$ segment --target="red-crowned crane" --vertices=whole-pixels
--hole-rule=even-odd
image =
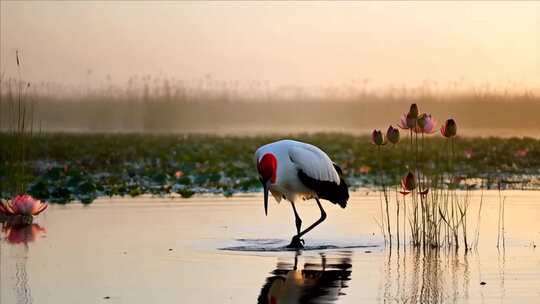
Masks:
[[[290,202],[294,213],[297,233],[292,239],[289,248],[303,248],[304,241],[300,238],[325,220],[327,215],[318,199],[324,199],[345,208],[349,198],[348,187],[342,176],[342,170],[329,158],[327,154],[317,147],[309,144],[291,140],[282,140],[259,147],[255,153],[259,178],[263,186],[264,194],[264,209],[267,216],[269,190],[278,203],[284,198]],[[302,200],[308,200],[314,198],[321,212],[321,218],[301,232],[302,221],[294,204]]]

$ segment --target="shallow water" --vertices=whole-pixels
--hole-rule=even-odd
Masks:
[[[323,224],[305,236],[307,250],[299,252],[283,250],[295,230],[292,210],[288,204],[269,204],[269,215],[265,218],[261,196],[217,197],[199,197],[186,200],[152,198],[100,200],[89,206],[75,204],[63,206],[54,205],[38,218],[36,225],[20,230],[4,230],[0,244],[0,303],[308,303],[416,303],[537,303],[540,292],[540,249],[533,245],[540,245],[540,192],[506,191],[505,249],[496,250],[496,238],[498,195],[496,191],[484,192],[484,201],[478,249],[465,254],[461,248],[458,252],[444,250],[423,252],[409,248],[389,249],[385,247],[375,220],[379,213],[379,195],[368,190],[355,192],[346,210],[324,202],[329,217]],[[318,211],[315,204],[308,202],[298,207],[305,226],[318,218]],[[476,228],[476,216],[480,192],[474,192],[469,220],[471,235]]]

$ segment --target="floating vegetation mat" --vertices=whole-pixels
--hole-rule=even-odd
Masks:
[[[91,203],[95,198],[104,196],[177,195],[186,198],[199,193],[211,193],[230,196],[240,192],[260,192],[260,185],[254,165],[253,152],[262,144],[281,139],[286,136],[254,136],[166,135],[119,134],[45,134],[32,137],[24,165],[27,170],[20,174],[12,174],[14,166],[11,147],[16,145],[16,137],[0,132],[0,161],[0,188],[2,199],[12,196],[12,185],[23,181],[27,186],[28,193],[39,199],[54,203],[67,203],[73,201]],[[459,188],[496,188],[502,184],[504,188],[523,189],[540,189],[540,140],[528,138],[457,138],[455,148],[456,152],[454,168],[459,174]],[[353,188],[374,186],[378,179],[378,173],[382,171],[387,182],[396,184],[407,170],[406,163],[409,156],[406,144],[385,150],[382,156],[382,166],[378,165],[376,149],[370,142],[369,137],[332,133],[318,134],[301,134],[287,137],[315,144],[327,152],[343,169],[348,182]],[[448,164],[440,160],[445,147],[444,139],[428,137],[424,149],[425,172],[429,174],[444,174],[448,168]]]

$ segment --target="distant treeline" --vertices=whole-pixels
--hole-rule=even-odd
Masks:
[[[315,132],[327,132],[368,133],[374,128],[384,129],[396,124],[411,102],[416,102],[420,107],[420,111],[430,113],[441,123],[451,116],[456,119],[460,135],[516,136],[540,136],[540,96],[527,92],[520,94],[511,94],[497,90],[472,90],[458,94],[446,95],[434,92],[429,88],[389,91],[384,94],[370,92],[366,89],[348,90],[328,90],[312,94],[292,88],[244,95],[225,85],[202,85],[195,87],[166,84],[157,86],[144,85],[122,90],[112,86],[98,91],[91,91],[68,95],[55,94],[42,88],[38,90],[25,83],[10,80],[1,84],[0,117],[0,130],[8,130],[13,122],[13,113],[17,110],[19,93],[32,111],[34,131],[99,132],[150,132],[242,134]]]

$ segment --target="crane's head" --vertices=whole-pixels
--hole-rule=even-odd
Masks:
[[[264,197],[264,201],[265,215],[267,215],[268,201],[268,193],[270,185],[276,181],[277,164],[277,160],[275,156],[271,153],[266,153],[259,159],[257,163],[257,167],[259,175],[259,179],[263,185]]]

